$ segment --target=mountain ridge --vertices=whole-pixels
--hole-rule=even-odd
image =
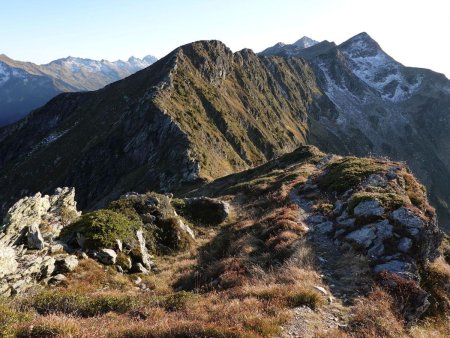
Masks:
[[[30,62],[16,61],[3,54],[0,57],[0,101],[4,103],[0,108],[0,126],[17,121],[31,111],[44,104],[59,93],[64,92],[95,90],[130,75],[154,62],[157,59],[149,55],[141,59],[131,57],[128,61],[119,60],[114,62],[103,60],[99,61],[81,58],[71,57],[55,60],[43,65],[38,65]]]

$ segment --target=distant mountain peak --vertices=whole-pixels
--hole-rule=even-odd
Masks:
[[[313,46],[319,43],[319,42],[310,38],[306,36],[304,36],[292,44],[300,48],[308,48]]]
[[[363,53],[368,55],[372,54],[376,54],[382,49],[379,45],[367,32],[362,32],[352,37],[340,45],[341,48],[349,52],[358,53]]]

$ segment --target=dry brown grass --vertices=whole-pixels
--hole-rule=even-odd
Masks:
[[[442,318],[438,319],[428,319],[412,327],[409,331],[410,336],[414,338],[446,338],[450,337],[450,324],[447,318]]]
[[[277,335],[280,331],[280,326],[290,318],[287,311],[254,297],[237,298],[229,297],[229,294],[212,292],[204,295],[199,295],[185,298],[182,303],[171,303],[178,306],[168,308],[164,302],[159,305],[146,305],[123,314],[111,312],[99,316],[83,317],[68,314],[56,313],[45,315],[39,315],[34,319],[14,326],[15,334],[20,337],[181,337],[265,337]]]
[[[119,273],[113,268],[105,266],[91,259],[82,259],[77,267],[73,272],[68,275],[68,280],[66,288],[68,291],[73,290],[79,292],[89,293],[105,289],[124,290],[128,290],[134,286],[131,280],[125,275]]]
[[[353,311],[352,317],[350,319],[347,333],[352,337],[379,338],[385,337],[394,338],[406,337],[402,321],[392,311],[394,300],[388,294],[380,289],[377,289],[368,296],[359,299]]]
[[[435,317],[446,318],[450,315],[450,266],[446,261],[443,256],[441,256],[428,266],[424,274],[423,282],[423,286],[427,291],[431,293],[430,301],[431,305],[427,313]]]

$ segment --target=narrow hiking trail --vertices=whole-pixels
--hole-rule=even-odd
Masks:
[[[300,207],[298,222],[305,224],[309,228],[308,233],[303,244],[308,246],[311,250],[314,258],[314,266],[322,278],[322,286],[316,286],[317,290],[326,297],[327,301],[319,309],[313,310],[306,306],[298,307],[293,310],[294,315],[292,321],[285,327],[281,337],[315,337],[318,330],[323,334],[338,327],[345,327],[351,307],[355,298],[370,291],[371,280],[365,276],[370,276],[370,270],[366,260],[346,246],[344,251],[342,246],[327,234],[326,225],[330,225],[330,221],[323,216],[315,213],[312,209],[314,201],[302,196],[298,188],[292,190],[289,199]],[[317,165],[310,178],[320,174],[322,169],[332,158],[326,158]],[[313,190],[314,186],[309,178],[306,184],[310,184]]]

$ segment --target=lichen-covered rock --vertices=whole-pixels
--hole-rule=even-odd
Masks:
[[[33,249],[42,250],[44,247],[45,243],[40,231],[39,227],[40,226],[36,224],[32,224],[28,226],[27,235],[27,245],[29,249]]]
[[[15,244],[24,233],[25,229],[31,225],[39,225],[45,221],[46,225],[46,231],[42,233],[43,238],[52,238],[58,236],[60,231],[65,224],[66,219],[70,214],[74,217],[80,214],[76,209],[75,194],[75,188],[58,188],[53,195],[49,196],[38,193],[33,196],[22,198],[10,208],[5,218],[2,228],[5,236],[0,240],[8,245]]]
[[[142,263],[139,262],[134,264],[132,269],[133,269],[134,272],[139,273],[148,274],[149,272],[149,270],[148,269],[144,267]]]
[[[4,278],[3,277],[16,272],[18,267],[18,263],[16,259],[16,253],[14,249],[10,247],[7,247],[0,243],[0,278]]]
[[[404,207],[401,207],[391,213],[391,219],[407,229],[409,233],[413,236],[417,236],[426,223],[419,217],[415,214],[411,210]]]
[[[138,263],[142,263],[144,267],[148,269],[151,267],[152,263],[151,259],[146,246],[146,243],[142,230],[140,230],[136,232],[136,236],[138,243],[137,250],[135,250],[134,255],[134,256]]]
[[[354,231],[348,234],[346,237],[347,240],[354,242],[359,245],[365,248],[367,248],[371,245],[374,240],[376,235],[375,230],[373,227],[367,226],[365,227]]]
[[[78,265],[78,260],[76,256],[74,255],[65,255],[57,258],[56,257],[55,265],[55,269],[57,273],[64,273],[73,271]]]
[[[48,258],[44,260],[40,266],[39,279],[43,279],[51,276],[55,270],[55,265],[56,261],[55,258],[51,257],[48,257]]]
[[[375,200],[367,200],[359,203],[354,209],[354,215],[360,217],[382,216],[384,212],[384,208],[380,205],[379,201]]]
[[[403,253],[408,253],[410,250],[412,246],[412,240],[409,238],[405,237],[400,240],[398,244],[398,250]]]
[[[115,251],[111,249],[101,249],[97,254],[97,258],[98,258],[100,262],[106,265],[112,265],[116,263],[116,261],[117,255]]]

